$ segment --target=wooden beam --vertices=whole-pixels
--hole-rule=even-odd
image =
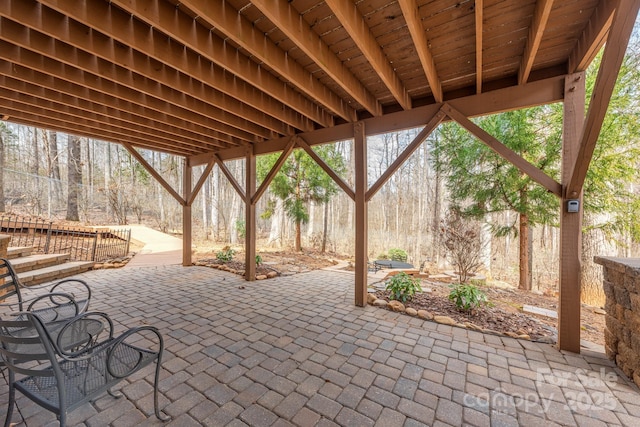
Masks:
[[[619,2],[618,0],[599,1],[590,19],[569,57],[568,66],[568,72],[573,73],[586,70],[604,44],[608,33],[612,23],[616,7]]]
[[[354,273],[355,285],[355,305],[362,307],[367,306],[368,245],[368,220],[366,196],[367,186],[367,143],[365,130],[365,126],[363,122],[358,122],[353,125],[354,137],[355,183],[355,269]]]
[[[188,153],[196,153],[198,149],[187,144],[176,143],[164,136],[157,136],[149,135],[149,131],[145,128],[131,124],[125,123],[108,115],[92,113],[77,107],[72,107],[53,101],[43,96],[34,96],[0,87],[0,98],[5,109],[22,110],[24,119],[28,116],[43,115],[39,120],[43,123],[49,123],[57,121],[63,122],[66,127],[72,128],[77,125],[78,131],[101,136],[97,139],[104,139],[112,141],[126,140],[136,144],[146,144],[150,139],[156,141],[153,146],[157,148],[181,149]],[[6,81],[0,75],[0,84]]]
[[[255,141],[255,137],[247,131],[256,130],[257,134],[268,138],[272,133],[261,127],[238,118],[234,119],[231,115],[203,102],[191,100],[183,95],[175,104],[166,102],[176,96],[177,92],[167,88],[161,89],[157,82],[150,82],[142,76],[138,76],[71,48],[65,48],[63,43],[53,41],[31,30],[26,31],[27,36],[20,36],[24,31],[14,32],[11,24],[5,24],[5,18],[0,18],[0,36],[10,41],[0,40],[0,65],[5,74],[26,81],[39,80],[41,86],[49,85],[53,78],[56,82],[56,86],[52,88],[86,99],[91,94],[90,100],[112,108],[126,110],[133,114],[144,111],[153,111],[148,114],[153,117],[169,117],[166,121],[176,127],[235,144]],[[60,61],[47,58],[48,50],[36,48],[42,45],[54,44],[57,59],[72,61],[76,58],[76,67]],[[147,83],[157,89],[149,97],[142,96],[139,90],[135,89],[134,82],[138,82],[140,90],[149,95],[151,91],[144,91]],[[35,39],[33,51],[19,47]],[[108,74],[110,78],[102,78]]]
[[[467,117],[474,117],[562,101],[563,93],[564,76],[560,76],[533,82],[522,85],[449,100],[447,104]],[[430,117],[440,108],[440,104],[431,104],[410,110],[387,114],[381,117],[371,118],[363,120],[368,136],[423,126],[425,117]],[[352,138],[353,134],[352,124],[344,124],[332,127],[299,134],[310,146],[344,140]],[[288,138],[278,138],[255,145],[256,155],[282,151],[288,142]],[[242,157],[242,148],[231,148],[217,152],[224,161]],[[194,164],[206,163],[211,153],[204,153],[193,158]]]
[[[534,14],[528,35],[522,60],[519,68],[518,77],[518,84],[523,84],[527,82],[546,27],[550,15],[554,0],[538,0],[535,7]]]
[[[37,80],[21,81],[4,75],[5,63],[0,62],[0,95],[6,98],[12,99],[41,108],[100,123],[99,127],[105,126],[117,133],[132,136],[138,136],[142,139],[148,138],[169,146],[179,146],[196,151],[203,148],[212,150],[226,146],[214,139],[209,139],[191,132],[184,131],[180,132],[165,123],[150,119],[141,115],[136,115],[89,101],[82,97],[74,96],[61,89],[51,89],[37,85]],[[189,139],[184,143],[176,144],[176,138],[182,138]]]
[[[265,97],[262,92],[236,79],[221,66],[213,63],[177,42],[172,38],[160,33],[138,19],[132,19],[131,15],[108,3],[94,2],[89,3],[85,2],[78,3],[74,0],[45,0],[41,2],[59,13],[37,4],[12,0],[3,3],[12,3],[8,9],[12,20],[16,15],[17,3],[27,3],[32,10],[32,14],[46,17],[34,24],[34,19],[19,20],[24,26],[32,26],[37,30],[105,59],[109,56],[119,56],[119,61],[110,61],[136,72],[150,71],[153,76],[146,76],[166,85],[166,76],[178,71],[185,74],[182,78],[193,78],[263,112],[268,112],[287,124],[296,117],[290,114],[291,110],[279,102],[263,102],[263,100],[274,101],[272,97]],[[286,90],[280,81],[250,61],[241,62],[240,57],[234,53],[235,62],[233,66],[235,71],[243,71],[242,77],[254,76],[250,83],[268,91],[270,88],[283,93],[283,96],[304,105],[303,109],[316,118],[318,111],[317,106]],[[112,38],[106,38],[86,31],[84,24]],[[224,43],[215,37],[210,37],[208,30],[206,38],[220,42],[210,49],[223,47]],[[160,67],[153,61],[148,61],[150,57],[170,68]],[[148,57],[137,52],[144,52]],[[295,127],[303,125],[290,124]],[[236,66],[243,70],[235,70]]]
[[[291,3],[285,0],[254,0],[250,2],[256,7],[273,23],[295,44],[338,84],[345,91],[374,116],[382,116],[382,106],[366,88],[346,67],[341,61],[309,26],[294,8]]]
[[[204,58],[228,71],[294,110],[299,112],[303,117],[296,117],[297,123],[291,125],[301,130],[308,130],[314,127],[310,119],[328,127],[332,122],[332,118],[310,101],[291,90],[272,74],[263,70],[258,64],[239,54],[238,50],[187,14],[168,2],[153,0],[111,0],[110,2],[152,27],[166,34],[186,47],[180,50],[192,50],[199,56],[198,60],[202,62]],[[75,14],[74,17],[85,23],[88,17],[86,14]],[[113,36],[112,31],[118,28],[108,25],[106,34]],[[114,19],[113,14],[116,9],[110,8],[111,14],[109,19]],[[264,113],[278,115],[282,112],[270,111]],[[127,40],[125,34],[123,43],[131,45],[131,41]],[[70,1],[74,0],[57,0],[56,3]],[[250,104],[253,100],[240,100]],[[87,23],[92,27],[96,22]],[[287,115],[281,115],[281,121]],[[151,49],[152,52],[158,49]]]
[[[389,62],[384,52],[371,32],[364,18],[360,13],[352,0],[327,0],[325,1],[351,38],[363,54],[376,73],[403,109],[407,110],[411,108],[411,100],[405,87]]]
[[[618,75],[640,6],[640,1],[628,0],[621,0],[615,14],[611,29],[607,41],[591,98],[586,119],[582,133],[580,147],[566,191],[568,196],[572,197],[581,193],[584,182],[595,147]]]
[[[228,169],[221,158],[216,154],[213,155],[214,160],[220,169],[227,178],[232,186],[240,197],[244,200],[248,200],[245,192],[239,184],[233,175]],[[247,149],[248,148],[244,148],[245,154]]]
[[[560,212],[559,296],[558,315],[558,347],[562,350],[570,351],[576,353],[580,353],[581,315],[581,256],[582,246],[581,242],[583,209],[582,194],[572,197],[580,200],[580,211],[576,213],[567,213],[567,202],[569,198],[564,191],[561,201]],[[565,185],[571,177],[571,170],[579,153],[580,143],[580,136],[585,118],[585,73],[581,72],[566,77],[563,126],[562,163],[562,181]]]
[[[329,175],[338,186],[353,200],[355,200],[355,193],[348,183],[333,170],[301,137],[297,137],[297,145],[306,151],[309,156],[313,158],[316,163]]]
[[[423,129],[394,161],[373,185],[369,189],[366,193],[365,199],[368,203],[372,198],[388,180],[404,163],[436,128],[442,121],[446,115],[444,111],[438,110],[433,117],[431,117]]]
[[[475,49],[476,63],[476,93],[482,93],[483,71],[483,33],[484,25],[483,21],[484,5],[484,0],[475,0],[475,39],[476,45]]]
[[[183,249],[182,251],[183,259],[182,266],[192,266],[192,258],[191,254],[192,248],[192,211],[191,204],[185,202],[183,205],[183,233],[182,240]],[[184,200],[187,201],[192,198],[191,190],[192,182],[192,167],[188,164],[187,159],[185,159],[183,169],[183,186]]]
[[[245,183],[246,188],[245,193],[245,279],[248,281],[254,281],[256,277],[256,206],[252,199],[251,195],[255,193],[256,187],[256,157],[250,147],[246,148]]]
[[[179,8],[188,8],[196,16],[218,30],[222,32],[237,44],[282,76],[299,90],[348,122],[356,121],[356,111],[325,86],[260,31],[246,18],[227,2],[203,0],[185,0],[180,2]]]
[[[297,138],[296,136],[290,138],[290,142],[281,153],[279,157],[276,162],[268,173],[264,180],[260,185],[257,190],[252,196],[250,201],[253,205],[260,199],[270,184],[282,167],[295,147]]]
[[[490,148],[533,180],[541,185],[549,191],[559,197],[562,195],[562,189],[560,184],[506,146],[499,141],[487,132],[469,120],[469,119],[446,103],[441,107],[445,113],[455,121],[475,136]]]
[[[417,53],[420,60],[432,93],[434,97],[435,101],[439,103],[443,101],[443,95],[441,83],[437,72],[425,30],[420,17],[416,0],[397,0],[400,6]]]
[[[54,109],[38,107],[15,100],[15,93],[5,98],[0,91],[0,108],[4,114],[10,114],[14,122],[32,126],[36,126],[80,136],[104,140],[117,143],[126,142],[138,147],[154,150],[161,149],[168,153],[179,155],[184,152],[189,152],[189,149],[176,144],[170,145],[157,144],[150,146],[147,139],[142,139],[133,135],[128,135],[114,131],[102,123],[89,120],[60,112]]]
[[[190,197],[187,201],[187,205],[191,206],[196,198],[209,175],[215,164],[215,161],[212,157],[204,170],[195,186],[191,192]],[[189,164],[189,160],[187,157],[187,164]]]
[[[161,185],[166,190],[173,196],[175,200],[183,206],[186,206],[186,198],[181,197],[171,186],[142,156],[135,148],[128,143],[124,142],[120,142],[123,146]]]

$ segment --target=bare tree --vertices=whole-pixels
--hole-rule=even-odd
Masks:
[[[69,136],[67,145],[68,151],[68,186],[67,209],[66,219],[72,221],[79,221],[79,211],[78,207],[79,197],[79,187],[82,181],[81,152],[81,145],[80,138],[73,136]]]

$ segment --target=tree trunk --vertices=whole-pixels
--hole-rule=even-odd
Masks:
[[[530,233],[528,216],[524,214],[520,214],[519,229],[519,289],[526,290],[531,290],[531,278],[529,245]]]
[[[297,220],[295,222],[295,250],[296,252],[300,252],[302,251],[301,242],[301,221]]]
[[[78,197],[79,191],[79,187],[82,181],[81,156],[81,151],[80,138],[73,136],[69,136],[68,143],[68,186],[67,211],[66,220],[75,221],[79,221]]]
[[[282,247],[282,236],[284,213],[284,208],[282,199],[276,197],[276,203],[273,212],[271,216],[271,225],[269,237],[267,245],[274,245],[278,247]]]
[[[324,203],[323,218],[323,230],[322,234],[321,253],[325,253],[326,251],[326,247],[328,228],[328,216],[329,202],[327,199]]]
[[[55,194],[55,199],[58,200],[62,198],[62,189],[59,159],[57,136],[57,132],[53,131],[49,131],[48,138],[48,149],[50,168],[50,172],[49,176],[54,180],[53,186]]]
[[[592,306],[603,307],[605,303],[605,297],[603,287],[603,277],[602,268],[593,262],[594,255],[611,255],[608,250],[603,234],[599,229],[591,227],[595,221],[588,215],[584,215],[583,220],[583,228],[589,230],[582,234],[581,278],[581,302]]]

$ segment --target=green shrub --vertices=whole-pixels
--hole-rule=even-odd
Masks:
[[[379,260],[388,260],[389,258],[388,254],[383,252],[377,256],[378,261]]]
[[[420,279],[411,276],[403,272],[401,272],[387,280],[386,284],[387,284],[386,290],[391,291],[390,299],[399,300],[403,303],[412,299],[416,292],[421,292]]]
[[[225,246],[222,250],[216,253],[216,257],[217,259],[222,261],[227,262],[232,260],[236,251],[228,246]]]
[[[263,259],[262,259],[261,255],[257,254],[255,257],[255,261],[258,266],[262,264],[263,263]]]
[[[391,248],[388,252],[389,258],[393,261],[406,262],[408,257],[407,253],[403,249],[395,248]]]
[[[461,311],[468,312],[487,304],[488,300],[486,294],[475,286],[468,284],[459,283],[450,286],[451,290],[449,294],[449,300],[453,301],[457,308]]]

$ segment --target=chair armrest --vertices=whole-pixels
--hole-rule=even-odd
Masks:
[[[52,292],[57,288],[62,285],[73,283],[75,283],[79,284],[78,288],[83,288],[84,286],[84,289],[87,294],[87,300],[90,300],[91,296],[91,290],[89,286],[84,280],[72,278],[68,278],[70,279],[64,279],[55,283],[51,288],[50,291]]]
[[[123,333],[115,339],[108,345],[106,367],[109,373],[116,378],[125,378],[135,371],[143,361],[141,356],[135,363],[125,364],[119,358],[113,359],[118,354],[121,346],[136,351],[145,353],[152,356],[160,361],[161,356],[164,349],[164,342],[162,336],[156,327],[145,325],[146,326],[135,327],[130,329]],[[159,347],[157,351],[146,348],[142,348],[126,342],[127,340],[136,335],[143,335],[143,331],[149,331],[157,337]],[[113,363],[115,359],[117,362]]]
[[[43,325],[46,333],[57,354],[65,360],[72,361],[77,361],[91,358],[90,350],[97,347],[103,346],[113,340],[113,336],[114,326],[112,321],[106,313],[102,312],[86,312],[66,321],[61,321],[62,327],[53,328],[51,324],[47,325]],[[73,328],[79,328],[82,332],[84,329],[80,327],[85,320],[95,320],[101,322],[100,330],[96,330],[96,336],[89,337],[82,343],[91,343],[90,347],[82,345],[80,350],[76,351],[69,351],[64,348],[63,341],[68,333],[78,333],[78,330],[74,331]],[[105,324],[104,320],[108,329],[108,336],[99,341],[97,338],[103,333]],[[38,317],[38,321],[42,323],[42,319]]]

